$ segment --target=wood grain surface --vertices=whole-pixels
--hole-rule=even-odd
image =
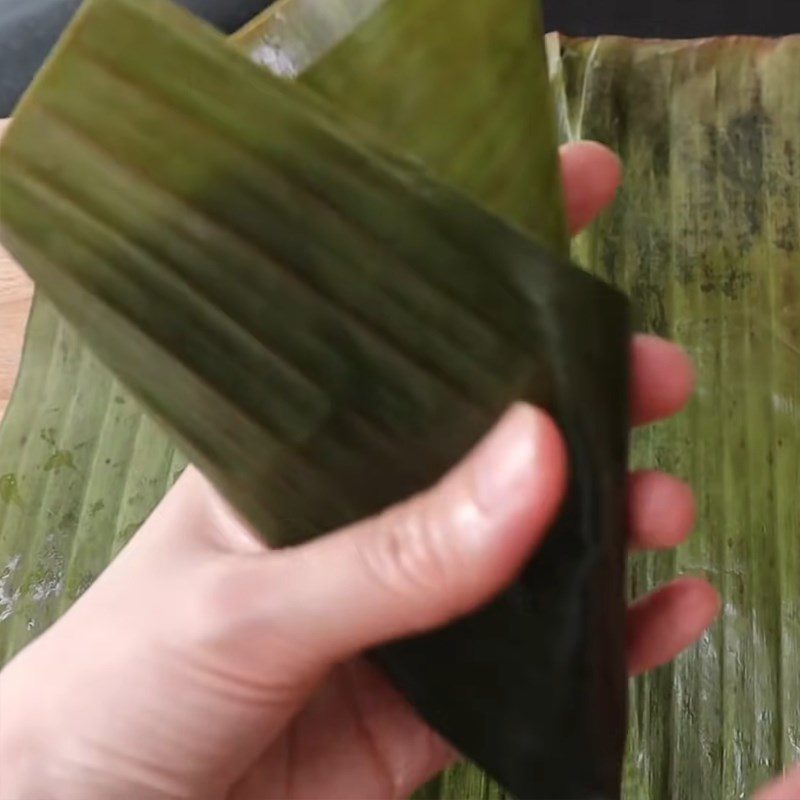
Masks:
[[[0,416],[1,418],[11,394],[19,363],[25,327],[29,311],[33,290],[32,284],[25,273],[18,267],[4,250],[0,247]],[[0,119],[0,137],[7,121]]]
[[[19,363],[26,321],[28,316],[33,289],[32,285],[26,274],[16,265],[4,250],[0,249],[0,416],[1,418],[11,394]]]

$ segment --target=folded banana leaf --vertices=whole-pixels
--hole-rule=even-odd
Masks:
[[[352,0],[336,3],[338,26],[329,26],[328,0],[283,0],[242,33],[241,46],[262,64],[265,43],[284,55],[271,65],[291,63],[293,74],[322,58],[315,72],[317,87],[334,100],[363,112],[371,126],[391,133],[411,154],[425,154],[426,166],[438,175],[447,171],[457,187],[475,194],[478,184],[485,186],[496,210],[504,209],[512,219],[526,222],[542,242],[566,250],[555,142],[536,4],[526,0],[474,0],[467,15],[456,0]],[[46,299],[38,296],[32,311],[18,383],[0,431],[0,664],[57,618],[93,580],[142,523],[185,465],[185,459],[158,425],[142,413],[139,403],[111,376]],[[503,125],[471,126],[469,137],[462,134],[463,120],[489,119],[502,111]],[[446,38],[425,20],[444,10],[448,11]],[[413,43],[403,41],[400,55],[393,25],[413,30]],[[370,30],[349,44],[347,37],[366,19]],[[429,92],[434,83],[444,99],[438,104]],[[433,152],[444,136],[452,150]],[[458,57],[453,45],[460,42],[464,56]],[[453,81],[468,91],[452,92]],[[461,93],[458,105],[446,97]],[[393,110],[402,101],[405,114]],[[359,109],[352,102],[363,94]]]
[[[631,590],[638,595],[678,573],[704,573],[716,584],[724,599],[721,622],[673,665],[635,682],[626,795],[637,800],[750,797],[757,786],[800,758],[800,82],[800,36],[780,40],[728,39],[667,43],[619,39],[573,40],[555,37],[549,42],[564,138],[597,138],[619,151],[625,164],[625,182],[615,207],[576,242],[575,256],[590,269],[631,293],[641,328],[675,338],[689,349],[698,366],[698,391],[689,411],[673,422],[640,433],[634,440],[635,461],[680,473],[694,485],[699,499],[698,530],[690,543],[675,553],[637,558],[632,568]]]
[[[528,227],[542,242],[561,252],[568,252],[569,242],[560,195],[559,165],[554,156],[557,132],[551,122],[553,99],[546,77],[546,62],[538,3],[533,0],[500,0],[465,3],[424,0],[338,0],[289,0],[284,7],[276,4],[232,38],[252,59],[283,75],[301,75],[303,83],[379,130],[384,142],[414,155],[438,176],[469,194],[490,210]]]
[[[426,166],[524,225],[551,247],[566,250],[565,223],[560,209],[554,125],[546,123],[552,104],[542,64],[541,29],[536,4],[525,0],[474,0],[467,9],[451,0],[407,2],[283,0],[233,38],[256,61],[281,74],[313,81],[316,90],[362,117],[408,151],[424,157]],[[186,460],[158,425],[141,412],[140,405],[103,367],[45,297],[36,296],[18,385],[0,432],[0,470],[6,489],[5,502],[16,505],[16,513],[6,515],[0,498],[0,660],[1,664],[67,609],[135,531],[180,472]],[[470,798],[479,785],[497,797],[502,792],[473,767],[456,769],[444,777],[441,792]],[[413,29],[413,46],[406,37]]]
[[[351,109],[408,151],[424,158],[428,168],[523,224],[549,246],[566,251],[565,219],[557,201],[560,193],[554,126],[547,122],[552,103],[544,71],[541,24],[536,3],[525,0],[474,0],[467,9],[452,0],[422,2],[361,0],[286,0],[273,6],[233,38],[256,61],[285,76],[314,81],[315,88],[342,107]],[[0,498],[0,577],[0,664],[65,611],[127,541],[182,470],[186,460],[159,426],[143,413],[137,400],[108,373],[45,297],[36,296],[18,385],[0,432],[0,474],[19,513],[6,515]],[[476,770],[465,776],[461,767],[444,778],[443,791],[471,797],[471,785],[487,785],[490,794],[501,792]],[[413,47],[405,34],[413,30]]]
[[[477,614],[440,631],[382,647],[376,655],[394,681],[436,728],[516,795],[525,798],[617,798],[625,736],[624,591],[629,322],[625,296],[564,261],[386,148],[372,133],[308,89],[268,75],[225,43],[219,35],[170,4],[96,0],[87,4],[19,109],[3,143],[0,206],[3,241],[99,355],[164,423],[227,497],[273,545],[292,544],[353,521],[428,485],[480,438],[510,401],[522,397],[549,409],[564,431],[572,467],[568,498],[548,541],[514,585]]]

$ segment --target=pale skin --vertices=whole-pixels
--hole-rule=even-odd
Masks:
[[[213,799],[217,800],[403,798],[457,757],[360,654],[382,641],[434,628],[475,608],[501,590],[535,552],[560,505],[569,468],[561,435],[549,417],[531,406],[516,403],[477,447],[435,486],[380,515],[291,550],[271,551],[238,519],[197,471],[189,469],[124,551],[64,617],[10,662],[0,675],[0,758],[3,800]],[[628,615],[628,665],[632,676],[669,661],[702,634],[718,612],[718,596],[705,581],[685,577],[633,602]],[[671,548],[681,542],[693,527],[694,507],[691,490],[674,477],[648,470],[630,476],[630,544],[633,549]],[[692,366],[682,350],[658,338],[639,336],[633,341],[631,399],[635,424],[647,424],[679,412],[691,394]],[[578,231],[612,200],[621,176],[617,158],[599,146],[584,142],[561,151],[569,223]],[[761,800],[800,798],[800,774],[793,781],[764,791]]]

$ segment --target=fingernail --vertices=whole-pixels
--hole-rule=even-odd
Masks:
[[[537,418],[532,408],[523,404],[513,405],[479,447],[475,459],[475,482],[478,505],[487,516],[505,515],[517,505],[525,501],[525,490],[530,487],[537,459]]]

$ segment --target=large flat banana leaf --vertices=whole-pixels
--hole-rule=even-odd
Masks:
[[[265,44],[282,54],[271,66],[297,74],[321,57],[313,75],[316,88],[355,112],[363,111],[369,125],[386,131],[437,174],[446,174],[459,187],[492,202],[495,209],[529,226],[552,247],[564,247],[564,219],[556,200],[560,193],[541,41],[537,5],[529,0],[474,0],[467,14],[456,0],[338,0],[333,27],[327,0],[283,0],[243,33],[241,45],[262,63]],[[0,429],[0,664],[51,623],[91,582],[140,525],[185,465],[185,460],[159,426],[143,414],[139,405],[100,364],[45,298],[37,296],[31,316],[19,381]],[[368,36],[346,39],[365,19]],[[428,18],[445,13],[448,22],[433,25]]]
[[[577,241],[575,255],[593,271],[631,292],[643,328],[678,339],[698,362],[698,393],[688,412],[674,422],[643,432],[635,442],[635,458],[641,463],[675,471],[692,481],[699,499],[698,531],[692,542],[673,554],[638,558],[634,563],[631,586],[637,594],[681,572],[709,575],[725,598],[721,620],[689,654],[634,684],[627,796],[641,800],[748,797],[758,784],[800,758],[800,81],[800,36],[783,40],[731,39],[675,43],[643,42],[614,38],[550,41],[564,136],[597,138],[619,151],[626,167],[625,185],[613,210]]]
[[[570,491],[548,540],[515,583],[478,613],[433,633],[383,646],[375,656],[430,722],[517,795],[526,798],[618,798],[626,719],[624,568],[626,540],[628,313],[623,295],[565,261],[398,155],[314,91],[266,74],[212,31],[173,6],[132,0],[93,0],[82,10],[57,52],[21,105],[2,145],[2,238],[69,320],[168,428],[224,493],[273,545],[296,543],[355,520],[428,485],[471,447],[512,399],[525,398],[549,410],[565,432],[571,466]]]

